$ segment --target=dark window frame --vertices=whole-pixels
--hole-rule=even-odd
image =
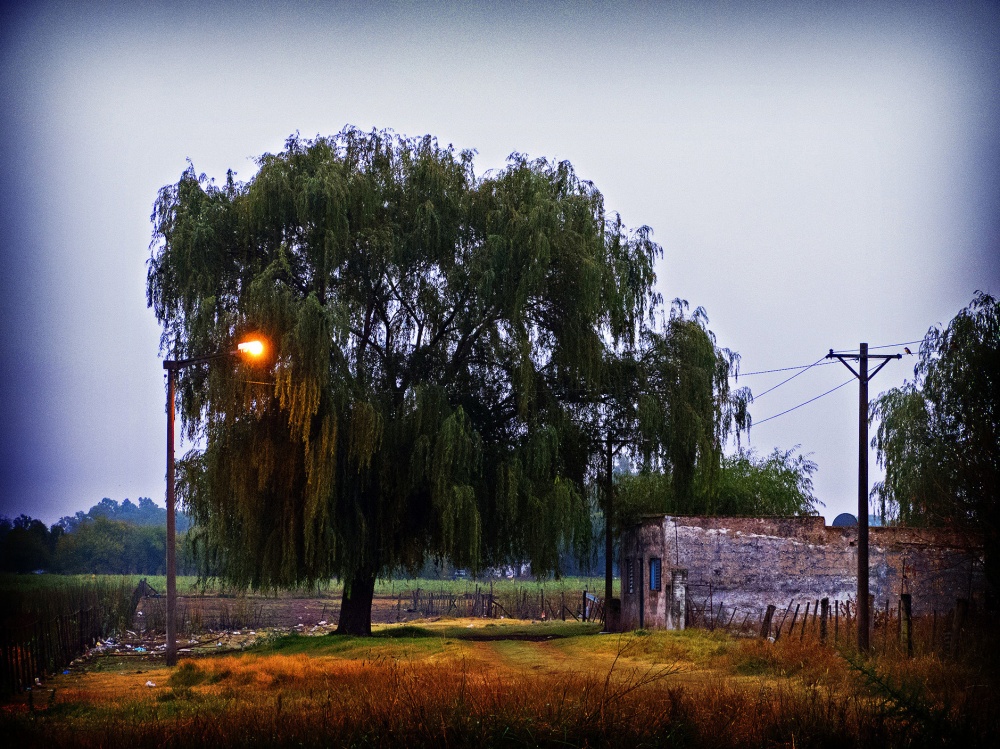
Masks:
[[[660,557],[651,557],[649,560],[649,590],[658,592],[662,590],[662,565]]]

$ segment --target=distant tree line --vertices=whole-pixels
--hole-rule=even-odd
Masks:
[[[56,524],[69,533],[87,521],[101,519],[123,522],[135,526],[166,526],[166,509],[157,505],[149,497],[140,497],[137,504],[126,498],[120,504],[109,498],[104,498],[87,512],[79,511],[73,516],[63,516]],[[190,525],[190,518],[185,513],[178,513],[176,521],[178,533],[187,531]]]
[[[42,521],[23,514],[16,518],[0,517],[0,571],[18,573],[41,571],[71,574],[140,574],[155,575],[164,573],[166,544],[165,511],[147,498],[140,498],[137,505],[126,498],[121,504],[105,497],[87,512],[63,517],[49,528]],[[186,515],[178,514],[178,527],[182,532],[179,537],[179,566],[182,574],[194,574],[198,571],[194,549],[194,534],[187,533],[190,523]]]

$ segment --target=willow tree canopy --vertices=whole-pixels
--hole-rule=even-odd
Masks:
[[[224,349],[248,331],[265,335],[275,352],[267,370],[226,364],[182,370],[180,384],[182,417],[190,434],[202,434],[206,449],[186,459],[185,496],[230,579],[251,586],[287,586],[336,574],[348,582],[342,621],[370,601],[375,577],[402,568],[417,569],[429,555],[445,555],[461,566],[526,558],[537,572],[558,568],[558,549],[589,538],[589,511],[582,489],[589,452],[588,435],[555,394],[595,388],[607,347],[631,341],[653,305],[653,263],[660,251],[645,228],[630,232],[606,214],[601,193],[575,175],[571,165],[513,155],[504,169],[476,177],[471,152],[440,147],[433,138],[408,139],[386,132],[365,133],[349,128],[332,137],[290,138],[281,153],[263,155],[253,179],[217,186],[189,168],[155,202],[153,252],[148,271],[148,299],[163,327],[163,349],[176,359]]]

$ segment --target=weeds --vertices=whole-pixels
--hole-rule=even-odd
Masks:
[[[886,656],[863,661],[807,638],[775,642],[733,639],[717,632],[652,632],[636,636],[595,635],[584,625],[516,625],[488,627],[444,624],[387,628],[379,638],[289,637],[250,652],[185,660],[177,669],[143,673],[93,673],[65,679],[52,710],[0,710],[0,734],[13,745],[79,746],[290,747],[348,746],[471,747],[525,746],[848,747],[974,746],[987,744],[998,727],[994,691],[968,688],[984,677],[970,665],[944,662],[931,655],[910,661]],[[535,639],[496,639],[494,633],[535,633]],[[139,688],[148,678],[162,685],[154,689]]]

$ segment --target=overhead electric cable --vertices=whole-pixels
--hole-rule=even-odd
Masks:
[[[824,360],[826,357],[822,357],[812,364],[802,369],[795,374],[787,378],[781,382],[757,395],[753,396],[755,400],[769,393],[794,379],[804,373]]]
[[[890,348],[908,345],[913,344],[922,343],[924,339],[919,339],[921,340],[909,341],[900,343],[883,345],[875,346],[870,346],[869,350],[875,349],[879,349]]]
[[[827,361],[819,361],[821,362],[810,364],[763,370],[748,372],[740,372],[737,374],[730,375],[731,378],[765,374],[796,370],[805,370],[815,366],[822,366],[831,363]]]
[[[841,388],[854,381],[853,377],[829,390],[793,407],[759,421],[753,422],[755,426],[766,422],[784,415],[815,401]]]
[[[918,339],[920,340],[901,342],[902,343],[887,344],[875,346],[869,346],[868,350],[892,348],[914,344],[922,343],[923,339]],[[837,350],[843,353],[854,352],[861,350],[858,347],[852,348],[839,349]]]
[[[746,372],[740,372],[735,374],[731,374],[730,378],[742,377],[780,372],[798,370],[806,370],[814,366],[821,366],[835,362],[828,360],[806,365],[802,365]],[[908,345],[922,343],[923,339],[909,341],[898,343],[875,346],[870,346],[868,350],[891,348]],[[859,350],[857,349],[843,349],[845,352]]]

